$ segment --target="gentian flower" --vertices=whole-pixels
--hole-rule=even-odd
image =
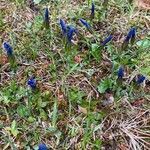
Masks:
[[[36,81],[34,77],[32,77],[28,80],[27,84],[33,89],[37,88],[36,87]]]
[[[67,26],[67,38],[69,43],[71,43],[72,37],[73,39],[73,34],[76,33],[76,29],[72,26]]]
[[[139,77],[138,75],[137,84],[139,84],[143,83],[146,78],[145,76],[141,75]]]
[[[114,36],[110,35],[102,42],[102,46],[104,46],[109,42],[112,40],[113,37]]]
[[[38,150],[48,150],[47,146],[44,144],[39,144],[39,146]]]
[[[8,56],[12,56],[13,54],[13,50],[9,43],[5,42],[4,41],[3,46],[6,51]]]
[[[123,43],[122,48],[123,50],[126,49],[130,41],[131,41],[131,44],[133,44],[135,40],[136,30],[134,27],[132,28],[131,28],[126,37]]]
[[[125,42],[127,42],[127,44],[130,40],[131,38],[131,40],[135,38],[136,30],[135,28],[131,28],[128,34],[127,35],[126,40],[125,38]]]
[[[44,20],[45,28],[48,29],[49,27],[49,12],[48,8],[45,9]]]
[[[122,79],[124,75],[124,71],[123,67],[120,67],[117,74],[118,74],[118,78],[121,79]]]
[[[60,19],[60,24],[63,34],[66,34],[67,30],[67,27],[64,20]]]
[[[91,28],[91,27],[87,22],[86,20],[82,19],[80,19],[80,21],[89,31]]]
[[[92,2],[91,13],[91,18],[94,18],[95,14],[95,7],[94,2]]]

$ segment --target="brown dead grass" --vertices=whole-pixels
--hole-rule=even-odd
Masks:
[[[143,9],[150,10],[150,0],[135,0],[135,5],[139,7],[141,9]]]

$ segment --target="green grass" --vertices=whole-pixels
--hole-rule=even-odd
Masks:
[[[95,0],[96,11],[94,20],[90,20],[90,13],[91,1],[87,0],[83,2],[66,0],[62,1],[58,0],[52,1],[44,0],[38,1],[34,7],[30,8],[31,4],[23,0],[7,0],[2,3],[2,10],[0,16],[0,44],[2,45],[4,41],[9,41],[14,50],[15,62],[17,66],[13,67],[7,58],[3,48],[0,48],[0,146],[3,150],[10,149],[14,150],[27,149],[38,149],[39,143],[45,143],[49,149],[65,150],[69,149],[82,150],[88,149],[93,150],[109,149],[113,150],[125,147],[129,149],[143,148],[148,149],[150,142],[149,127],[150,107],[149,103],[150,99],[150,54],[149,50],[150,46],[150,37],[148,15],[148,11],[140,11],[132,5],[129,4],[127,0],[110,0],[106,8],[103,5],[99,0]],[[67,24],[71,24],[78,29],[79,35],[75,35],[73,39],[73,44],[67,49],[60,29],[59,22],[60,18],[64,19]],[[137,27],[137,34],[136,39],[133,45],[129,44],[126,50],[122,50],[121,46],[125,37],[132,26]],[[47,31],[43,26],[44,7],[49,7],[50,13],[50,27]],[[27,82],[30,76],[35,76],[37,81],[37,91],[32,90],[28,87]],[[80,17],[86,19],[92,27],[92,33],[86,30],[79,22]],[[125,70],[125,78],[121,81],[117,79],[117,71],[120,66],[124,66]],[[143,74],[147,79],[146,84],[137,85],[135,81],[138,74]],[[104,47],[99,44],[112,32],[114,39]],[[103,102],[110,98],[111,95],[115,100],[111,105],[104,107]]]

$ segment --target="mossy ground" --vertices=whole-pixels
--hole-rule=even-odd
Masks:
[[[87,0],[82,1],[66,0],[61,1],[41,0],[36,5],[29,0],[25,1],[21,0],[5,0],[0,2],[0,44],[2,45],[4,41],[8,41],[13,48],[17,67],[11,68],[7,57],[2,47],[0,49],[0,145],[0,149],[10,150],[23,149],[37,149],[38,143],[45,143],[51,149],[64,150],[68,149],[83,150],[81,149],[98,150],[104,149],[109,150],[148,149],[150,146],[150,111],[150,50],[150,12],[147,10],[141,10],[129,4],[127,0],[110,0],[106,9],[100,0],[95,0],[95,18],[91,20],[90,16],[91,2]],[[72,24],[82,36],[75,35],[70,49],[65,49],[64,41],[59,22],[60,18],[64,19],[67,24]],[[137,33],[134,45],[129,45],[126,50],[122,50],[121,46],[125,37],[132,26],[137,27]],[[48,7],[50,11],[50,27],[47,31],[43,26],[44,7]],[[27,81],[31,75],[36,77],[38,90],[33,92],[27,85]],[[92,26],[93,34],[86,30],[79,22],[80,17],[86,19]],[[124,66],[125,70],[125,75],[122,81],[117,80],[117,71],[120,66]],[[113,40],[103,48],[100,48],[100,44],[109,34],[113,34]],[[136,85],[136,79],[139,74],[146,76],[146,81],[140,85]],[[105,107],[102,106],[104,100],[111,97],[114,97],[114,103]]]

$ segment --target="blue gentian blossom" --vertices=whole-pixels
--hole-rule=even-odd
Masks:
[[[74,33],[76,33],[76,29],[72,26],[67,26],[67,38],[69,43],[71,43],[71,41],[73,37]]]
[[[45,10],[45,21],[48,22],[49,20],[49,11],[47,7]]]
[[[3,44],[4,49],[5,49],[8,56],[12,56],[13,54],[13,50],[9,43],[5,42]]]
[[[135,38],[136,34],[136,28],[133,27],[132,30],[132,38]]]
[[[82,19],[80,19],[80,21],[89,31],[91,28],[91,27],[87,22],[86,20]]]
[[[131,28],[127,35],[126,39],[125,37],[125,42],[129,42],[131,40],[135,38],[136,33],[136,29],[134,27],[132,28]]]
[[[139,84],[143,83],[146,78],[145,76],[141,75],[139,75],[137,79],[137,84]]]
[[[67,31],[67,27],[64,20],[60,19],[60,24],[63,34],[65,35]]]
[[[122,79],[124,76],[124,68],[122,67],[120,67],[117,74],[119,79]]]
[[[48,28],[49,28],[49,11],[47,7],[45,10],[44,19],[45,27]]]
[[[91,17],[94,18],[95,12],[95,7],[94,2],[92,2],[91,13]]]
[[[102,46],[104,46],[109,42],[112,40],[113,37],[114,36],[110,35],[102,42]]]
[[[33,89],[37,88],[36,87],[36,82],[35,77],[31,77],[28,81],[27,84]]]
[[[136,28],[132,27],[134,28],[131,28],[126,37],[122,45],[122,49],[125,50],[128,46],[129,42],[130,44],[131,42],[132,46],[135,40],[136,30]]]
[[[48,150],[47,146],[44,144],[39,144],[38,150]]]

